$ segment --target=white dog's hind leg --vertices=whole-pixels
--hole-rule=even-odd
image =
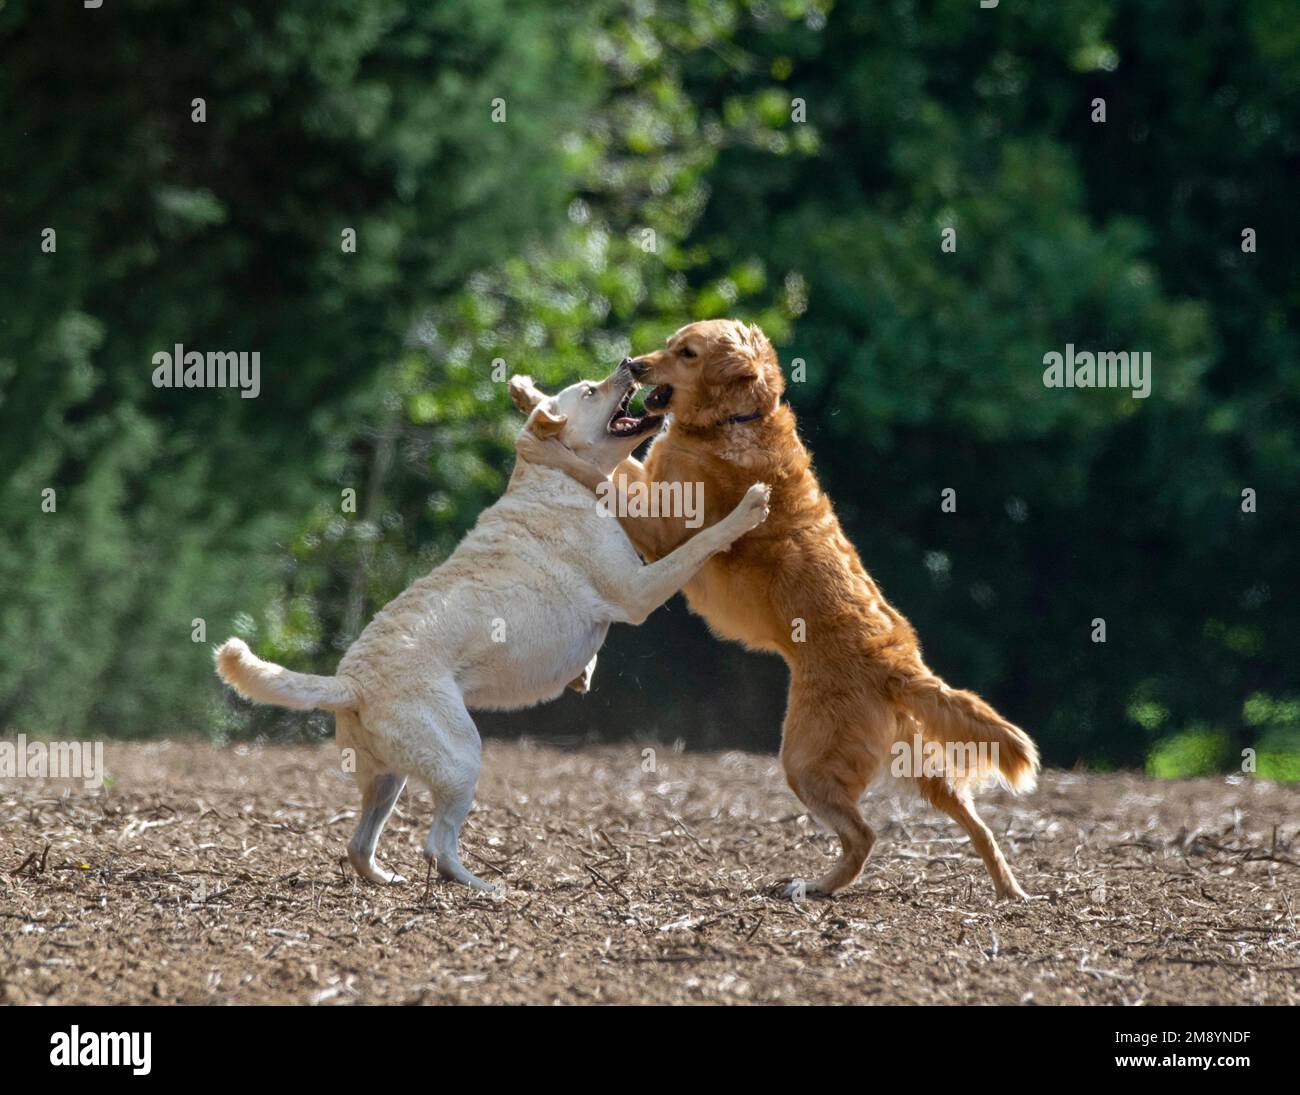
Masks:
[[[447,794],[441,789],[434,789],[435,805],[439,812],[432,825],[425,845],[425,857],[433,862],[441,877],[487,892],[496,892],[500,888],[474,875],[461,862],[458,849],[460,830],[472,804],[473,786],[455,794]]]
[[[348,846],[348,859],[359,876],[373,882],[387,884],[405,881],[402,876],[388,872],[375,861],[375,853],[379,838],[405,783],[405,778],[392,772],[387,764],[376,752],[373,738],[355,711],[339,710],[336,714],[336,741],[347,769],[352,771],[362,796],[362,813],[356,830]]]
[[[435,814],[423,852],[442,877],[489,893],[499,889],[474,875],[461,862],[458,845],[461,828],[470,810],[481,765],[481,738],[456,685],[450,680],[433,684],[425,695],[385,712],[381,736],[400,743],[403,755],[410,763],[403,766],[430,786]]]
[[[375,853],[380,835],[406,783],[404,776],[389,772],[374,774],[363,789],[363,812],[357,828],[348,846],[348,859],[360,876],[376,883],[393,884],[405,882],[404,876],[386,870],[375,861]]]

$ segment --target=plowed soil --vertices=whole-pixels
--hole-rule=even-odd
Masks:
[[[1300,831],[1295,790],[1250,777],[1157,783],[1137,776],[1048,772],[1032,796],[986,795],[980,807],[1034,902],[998,905],[982,866],[954,825],[897,784],[878,784],[864,799],[864,812],[881,837],[860,882],[838,897],[792,902],[778,896],[782,879],[820,875],[837,849],[835,839],[806,817],[769,756],[683,753],[637,746],[574,750],[489,740],[476,802],[461,843],[468,867],[505,888],[489,897],[436,880],[427,888],[421,850],[431,804],[423,789],[407,788],[381,844],[381,860],[411,881],[381,888],[356,879],[343,856],[360,799],[331,746],[106,745],[110,782],[100,790],[45,780],[0,780],[0,999],[7,1003],[997,1003],[1300,1003]]]

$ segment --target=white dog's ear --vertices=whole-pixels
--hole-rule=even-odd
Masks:
[[[531,377],[524,375],[515,375],[510,378],[508,386],[511,399],[515,406],[527,416],[547,396],[536,387]]]
[[[527,423],[526,428],[531,428],[534,434],[540,438],[545,439],[556,436],[560,433],[567,421],[567,416],[554,414],[545,405],[539,405]]]

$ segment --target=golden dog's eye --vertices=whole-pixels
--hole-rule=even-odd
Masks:
[[[680,355],[688,359],[692,359],[697,356],[694,350],[684,346],[678,351]]]

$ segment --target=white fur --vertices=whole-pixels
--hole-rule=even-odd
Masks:
[[[229,639],[217,652],[217,673],[247,698],[292,707],[334,709],[338,747],[355,751],[356,777],[363,794],[363,815],[348,850],[357,873],[376,882],[402,881],[374,862],[375,844],[408,775],[423,779],[433,792],[437,812],[424,851],[443,876],[479,888],[492,888],[461,865],[457,849],[460,828],[469,810],[480,767],[480,737],[467,709],[517,709],[555,698],[570,684],[584,692],[611,623],[640,623],[693,576],[704,562],[766,517],[767,489],[757,483],[730,515],[658,562],[644,566],[614,516],[599,508],[591,491],[557,469],[519,460],[505,495],[487,509],[446,562],[413,584],[378,613],[345,654],[334,677],[296,673],[255,657],[241,640]],[[527,429],[541,416],[563,423],[562,442],[608,472],[635,446],[635,439],[611,438],[605,427],[631,382],[620,370],[599,386],[585,381],[548,400],[523,377],[512,380],[512,396],[533,411]]]

